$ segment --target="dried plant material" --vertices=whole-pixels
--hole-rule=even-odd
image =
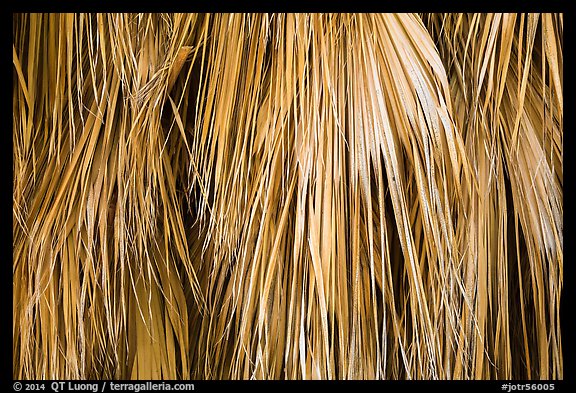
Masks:
[[[17,379],[549,379],[564,378],[558,308],[563,281],[563,18],[552,14],[16,14],[13,26],[13,287],[13,376]]]

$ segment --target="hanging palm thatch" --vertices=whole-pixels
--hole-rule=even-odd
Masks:
[[[563,378],[558,309],[563,279],[563,96],[563,16],[550,14],[362,14],[358,15],[304,14],[216,14],[90,15],[30,14],[13,16],[13,344],[14,378],[313,379],[412,379]]]

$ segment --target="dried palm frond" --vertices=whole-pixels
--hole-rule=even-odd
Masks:
[[[13,172],[14,378],[91,379],[416,379],[563,378],[559,312],[562,277],[563,16],[548,14],[17,14],[13,26]]]

